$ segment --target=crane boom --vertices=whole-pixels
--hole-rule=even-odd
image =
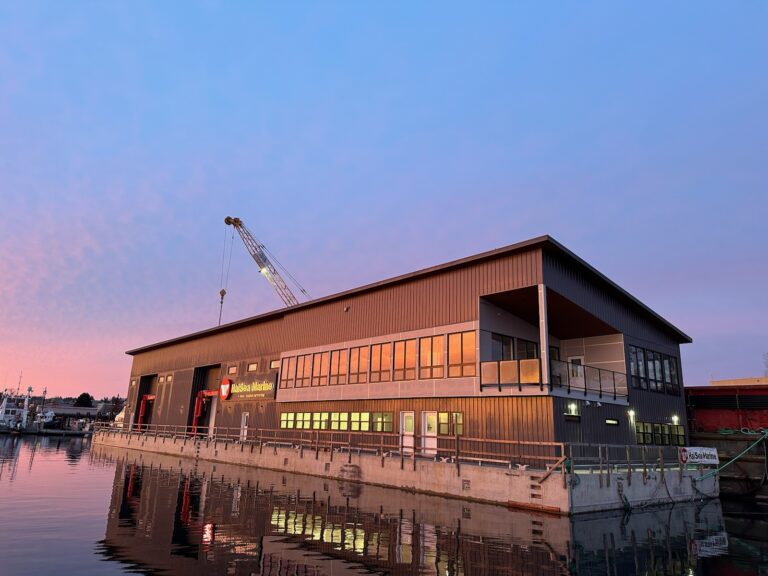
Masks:
[[[270,283],[283,301],[287,307],[295,306],[300,303],[276,269],[268,257],[264,245],[259,242],[250,232],[240,218],[225,217],[225,224],[233,226],[236,229],[247,249],[259,267],[261,273]]]

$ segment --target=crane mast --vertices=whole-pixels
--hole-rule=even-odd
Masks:
[[[287,307],[296,306],[299,302],[268,257],[264,245],[259,242],[250,232],[240,218],[225,217],[225,224],[233,226],[236,229],[247,249],[259,267],[261,273],[270,283],[283,301]],[[302,293],[306,295],[306,291],[301,288]]]

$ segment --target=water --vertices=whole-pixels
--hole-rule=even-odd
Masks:
[[[725,516],[718,501],[583,518],[573,520],[368,486],[176,458],[91,445],[89,439],[24,438],[0,436],[0,576],[39,574],[196,574],[316,576],[371,574],[456,576],[460,575],[651,574],[768,574],[768,515],[753,504]]]

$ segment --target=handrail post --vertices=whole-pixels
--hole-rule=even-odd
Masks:
[[[459,444],[460,442],[460,438],[458,434],[455,434],[455,452],[456,468],[457,476],[460,476],[460,448]]]
[[[403,435],[401,432],[399,440],[400,444],[400,467],[402,471],[404,468],[404,446]]]
[[[496,368],[497,376],[496,374],[498,386],[498,392],[501,393],[502,391],[502,385],[500,377],[500,361],[496,361]]]
[[[598,369],[598,374],[599,394],[599,398],[602,398],[602,377],[601,372],[602,374],[602,369]]]

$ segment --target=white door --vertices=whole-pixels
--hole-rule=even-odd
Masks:
[[[435,455],[437,451],[437,412],[430,411],[428,412],[422,412],[422,453],[425,455]]]
[[[212,438],[215,434],[215,425],[217,406],[219,398],[216,396],[212,398],[209,410],[210,410],[208,430],[208,436]]]
[[[584,356],[570,356],[567,358],[568,364],[570,386],[581,389],[583,389],[585,384],[584,371]]]
[[[244,411],[241,415],[240,436],[239,438],[241,442],[247,439],[249,419],[249,413]]]
[[[413,451],[414,445],[414,437],[415,417],[413,411],[400,413],[400,431],[402,442],[403,452],[410,455]]]

